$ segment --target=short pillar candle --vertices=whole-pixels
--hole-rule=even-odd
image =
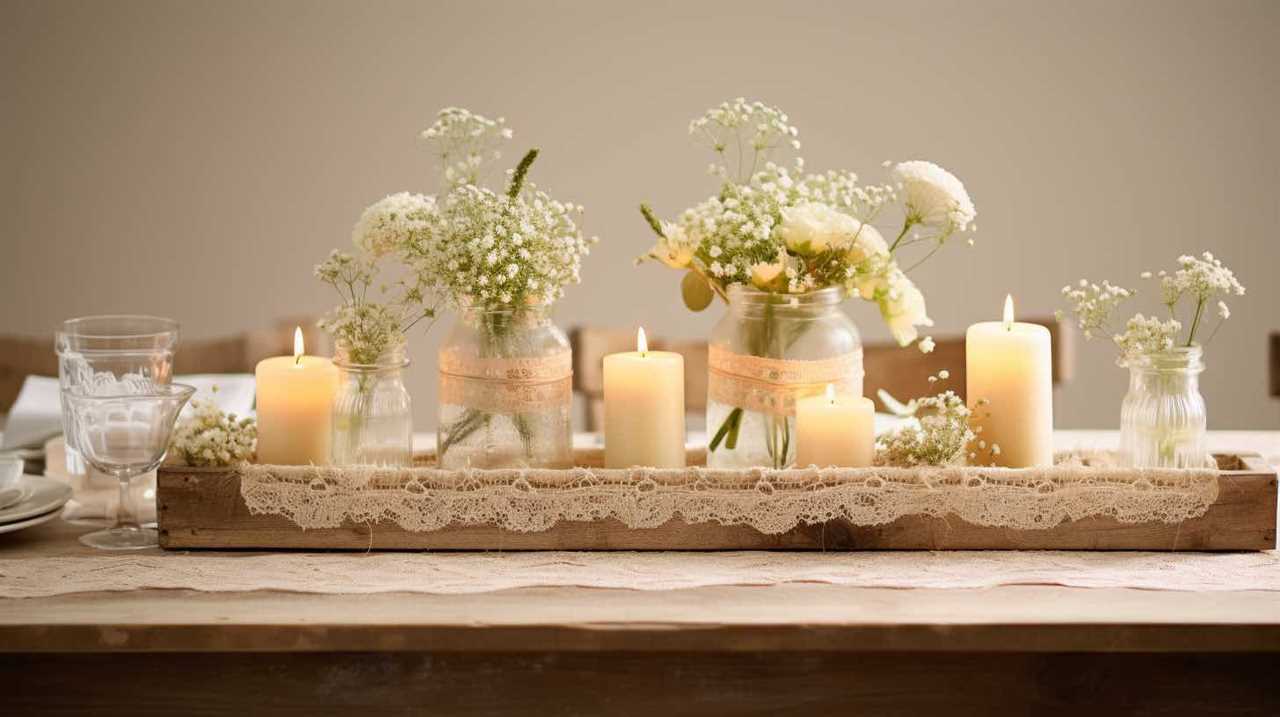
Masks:
[[[256,365],[256,405],[258,430],[257,459],[259,463],[286,465],[328,464],[331,458],[332,408],[338,384],[338,371],[329,359],[305,355],[300,326],[295,333],[295,355],[265,359]]]
[[[825,394],[797,399],[796,406],[796,467],[820,466],[861,467],[872,466],[874,458],[874,404],[870,399],[860,396],[837,396],[833,386],[828,385]]]

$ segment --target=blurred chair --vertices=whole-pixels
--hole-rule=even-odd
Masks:
[[[330,355],[333,348],[328,335],[316,328],[316,317],[296,317],[277,322],[273,327],[248,331],[230,337],[190,341],[180,340],[174,359],[174,374],[252,373],[258,361],[266,357],[293,354],[294,327],[302,326],[307,353],[313,355]],[[58,366],[52,337],[43,338],[0,336],[0,414],[6,414],[16,398],[27,375],[57,376]]]
[[[881,388],[904,403],[911,398],[932,394],[949,388],[963,397],[965,393],[965,338],[961,336],[935,336],[935,350],[927,355],[914,346],[903,348],[893,342],[864,344],[864,395],[876,401],[878,410],[886,410],[876,394]],[[584,327],[578,327],[569,332],[574,354],[574,389],[583,395],[586,406],[583,430],[599,431],[603,424],[603,390],[602,359],[605,354],[634,350],[636,338],[633,330]],[[672,341],[650,336],[649,344],[652,349],[678,352],[685,358],[685,398],[687,411],[693,416],[705,414],[707,382],[707,345],[704,340]],[[1074,365],[1074,338],[1070,326],[1053,318],[1033,319],[1025,321],[1046,326],[1050,331],[1053,348],[1052,362],[1053,382],[1055,386],[1070,380]],[[944,369],[950,373],[948,381],[931,384],[927,378]]]

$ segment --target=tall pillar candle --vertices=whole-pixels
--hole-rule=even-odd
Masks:
[[[256,403],[258,432],[257,459],[259,463],[287,465],[326,464],[330,462],[332,423],[332,407],[338,384],[338,371],[329,359],[303,355],[302,334],[300,328],[295,334],[295,355],[265,359],[256,365]]]
[[[825,394],[797,399],[796,405],[796,467],[819,466],[864,467],[872,465],[874,457],[874,404],[870,399],[859,396],[837,396],[833,386],[829,385]]]
[[[1044,325],[1014,322],[1012,297],[1006,297],[1003,321],[978,323],[969,327],[966,336],[967,401],[975,416],[975,428],[978,432],[977,462],[1009,467],[1049,466],[1053,461],[1053,439],[1052,354],[1050,332]]]
[[[673,352],[649,351],[641,328],[637,337],[637,351],[606,355],[603,360],[605,464],[608,468],[624,468],[634,466],[677,468],[685,466],[684,356]]]

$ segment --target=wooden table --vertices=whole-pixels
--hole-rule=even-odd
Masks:
[[[1280,714],[1280,593],[1259,591],[1209,593],[1019,586],[974,590],[897,590],[798,584],[766,587],[719,587],[660,592],[566,588],[532,588],[471,595],[219,593],[153,590],[0,601],[0,670],[8,687],[0,692],[0,714],[60,714],[91,706],[99,713],[163,714],[407,712],[437,714],[809,714],[837,706],[842,714],[1077,714]],[[57,521],[0,539],[2,558],[89,555],[73,538],[86,530]]]

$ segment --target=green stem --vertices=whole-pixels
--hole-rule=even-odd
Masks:
[[[902,229],[889,248],[889,252],[891,255],[899,245],[909,230],[914,224],[914,223],[909,216],[905,221]]]
[[[1206,301],[1205,299],[1201,299],[1198,303],[1188,336],[1186,346],[1189,347],[1193,345],[1194,337],[1203,313]]]

